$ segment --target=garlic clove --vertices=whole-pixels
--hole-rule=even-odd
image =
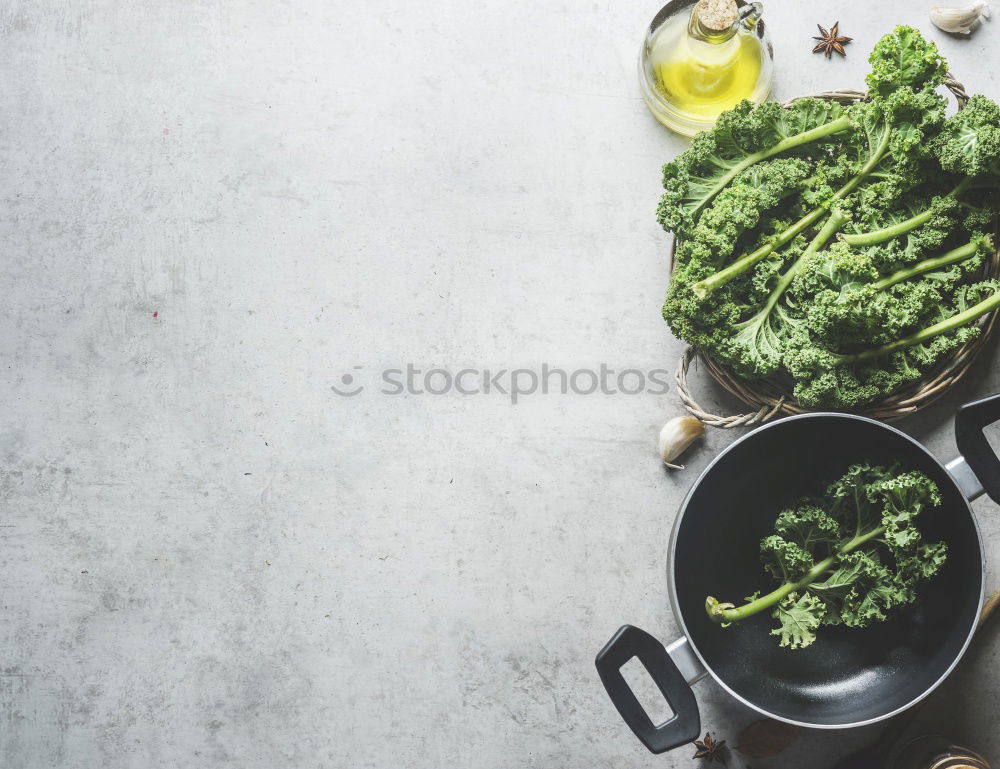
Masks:
[[[977,0],[963,7],[935,6],[931,8],[930,15],[933,24],[945,32],[968,35],[981,18],[990,18],[990,6],[986,0]]]
[[[672,418],[662,428],[659,435],[659,447],[660,455],[665,465],[675,469],[682,469],[683,466],[672,464],[673,460],[680,456],[696,439],[704,435],[705,429],[704,424],[698,419],[692,416],[685,416]]]

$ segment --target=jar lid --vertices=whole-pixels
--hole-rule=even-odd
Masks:
[[[929,769],[989,769],[988,765],[981,757],[972,755],[967,755],[963,756],[951,756],[932,763]]]

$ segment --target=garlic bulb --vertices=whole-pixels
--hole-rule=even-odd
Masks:
[[[950,33],[968,35],[973,28],[981,18],[990,18],[990,7],[986,0],[976,0],[963,7],[935,6],[931,8],[930,15],[931,20],[938,28]]]
[[[704,424],[698,419],[692,416],[676,417],[668,421],[660,431],[659,440],[659,451],[664,464],[675,469],[683,469],[682,465],[671,464],[673,460],[680,456],[690,445],[693,441],[704,434],[705,430]]]

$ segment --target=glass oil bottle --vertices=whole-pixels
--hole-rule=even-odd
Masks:
[[[655,117],[663,124],[682,135],[689,136],[711,127],[719,115],[744,99],[760,102],[766,99],[770,92],[773,75],[771,45],[765,37],[761,3],[739,0],[674,0],[659,12],[650,25],[640,54],[639,73],[644,99]]]

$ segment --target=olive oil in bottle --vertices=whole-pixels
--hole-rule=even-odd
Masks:
[[[653,113],[662,123],[682,134],[691,135],[712,125],[720,114],[744,99],[763,101],[771,89],[771,58],[769,44],[764,40],[759,3],[738,5],[736,0],[699,0],[670,12],[673,4],[665,8],[651,26],[644,46],[641,67],[645,98]]]

